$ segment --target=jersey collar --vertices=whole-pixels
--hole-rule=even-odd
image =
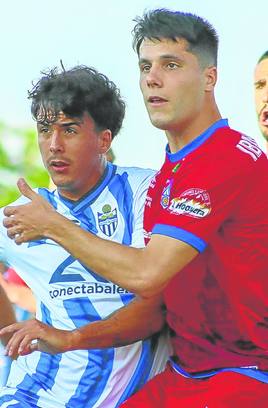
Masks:
[[[203,144],[217,129],[228,126],[228,120],[226,119],[221,119],[217,121],[212,125],[204,132],[196,138],[191,142],[182,148],[182,149],[175,153],[171,153],[169,150],[169,145],[166,146],[166,158],[171,162],[175,162],[179,161],[195,150]]]

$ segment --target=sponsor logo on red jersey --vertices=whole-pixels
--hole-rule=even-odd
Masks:
[[[197,188],[192,188],[185,191],[178,197],[172,199],[168,208],[171,213],[181,215],[187,215],[196,218],[202,218],[208,215],[211,211],[211,203],[209,195],[207,191]]]

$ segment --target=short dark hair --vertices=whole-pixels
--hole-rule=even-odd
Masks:
[[[263,60],[268,58],[268,50],[264,52],[261,56],[257,62],[258,65],[262,60]]]
[[[34,119],[40,121],[40,117],[43,122],[52,122],[56,120],[60,112],[71,117],[81,117],[86,113],[93,119],[97,130],[110,129],[113,137],[118,133],[122,125],[125,112],[125,104],[116,85],[103,74],[99,72],[94,68],[81,65],[66,71],[63,67],[60,73],[58,68],[54,68],[46,72],[42,72],[43,76],[41,78],[28,93],[29,98],[32,99],[31,113]]]
[[[209,22],[194,14],[168,10],[163,8],[147,12],[141,17],[136,17],[134,20],[136,24],[133,30],[133,46],[137,53],[139,54],[141,44],[144,39],[154,40],[169,39],[175,42],[179,39],[185,39],[189,45],[188,50],[197,56],[201,64],[205,66],[212,65],[217,65],[218,40],[218,36],[214,28]]]

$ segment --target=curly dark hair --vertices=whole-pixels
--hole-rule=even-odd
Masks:
[[[50,123],[56,120],[61,111],[67,116],[80,118],[86,113],[93,119],[97,130],[110,129],[113,137],[118,133],[121,128],[125,112],[125,104],[116,85],[103,74],[99,72],[94,68],[81,65],[66,71],[62,65],[62,73],[58,68],[54,68],[46,72],[42,72],[43,76],[41,78],[28,93],[28,97],[32,100],[31,110],[33,118],[37,121]]]
[[[172,11],[163,8],[146,12],[142,17],[136,17],[134,20],[136,24],[133,30],[133,47],[139,55],[140,45],[144,39],[155,40],[169,39],[175,42],[179,39],[185,39],[188,44],[188,50],[197,56],[200,62],[204,66],[213,65],[217,66],[218,38],[217,33],[210,23],[202,18],[191,13],[187,13],[176,11]]]

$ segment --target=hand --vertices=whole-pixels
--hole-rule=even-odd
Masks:
[[[12,334],[12,336],[8,342],[6,348],[6,355],[13,357],[17,355],[26,355],[36,351],[40,351],[51,354],[62,353],[71,349],[72,339],[75,335],[75,331],[60,330],[43,323],[37,319],[34,319],[10,325],[0,330],[0,337],[8,334]],[[34,340],[38,341],[33,342]]]
[[[42,197],[32,190],[23,178],[19,179],[17,184],[21,194],[30,199],[31,201],[25,205],[13,206],[7,206],[4,210],[4,215],[7,217],[3,219],[3,224],[7,229],[7,235],[18,244],[45,237],[46,231],[45,232],[46,222],[50,215],[56,212],[52,206]]]

